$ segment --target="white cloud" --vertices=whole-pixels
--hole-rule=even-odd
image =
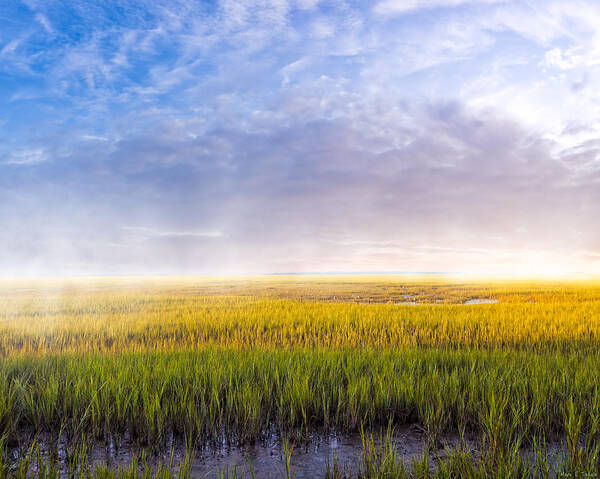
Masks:
[[[104,142],[109,141],[109,139],[105,137],[93,135],[82,135],[81,138],[85,140],[98,141]]]
[[[390,14],[402,14],[421,9],[454,7],[467,4],[475,4],[475,5],[499,3],[505,2],[507,0],[382,0],[376,4],[374,10],[376,13],[385,15]]]
[[[48,160],[49,158],[46,152],[42,149],[30,149],[28,150],[22,150],[14,151],[8,155],[8,159],[4,164],[13,165],[30,165],[39,163]]]
[[[591,48],[585,50],[581,47],[570,48],[565,51],[558,47],[556,47],[546,52],[545,57],[545,64],[550,67],[554,67],[563,70],[572,70],[576,68],[588,68],[595,67],[600,65],[600,48],[595,45]]]
[[[5,47],[0,50],[0,54],[3,55],[9,54],[15,52],[21,42],[21,40],[19,39],[16,39],[12,40],[3,46]]]
[[[42,26],[46,31],[46,32],[50,34],[54,33],[54,30],[52,26],[47,17],[43,14],[39,12],[35,14],[35,18]]]

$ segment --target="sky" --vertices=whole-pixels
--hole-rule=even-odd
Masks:
[[[352,1],[348,0],[123,0],[117,1],[1,0],[0,15],[0,275],[155,274],[248,274],[319,271],[452,271],[490,273],[525,273],[600,272],[600,5],[599,1],[415,0]]]

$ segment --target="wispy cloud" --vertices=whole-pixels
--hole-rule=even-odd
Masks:
[[[374,10],[380,14],[401,14],[422,9],[446,8],[472,4],[489,4],[506,2],[508,0],[382,0],[377,3]]]
[[[35,16],[35,20],[39,22],[46,31],[46,32],[50,34],[54,33],[54,30],[48,19],[44,14],[40,13],[36,13]]]
[[[132,232],[138,236],[138,238],[219,238],[225,235],[220,231],[163,231],[145,227],[122,226],[122,229]]]
[[[502,261],[523,263],[530,254],[533,268],[548,260],[592,268],[600,243],[595,207],[600,202],[600,71],[596,27],[600,10],[594,2],[578,0],[575,7],[558,1],[383,1],[375,4],[311,1],[204,2],[129,0],[119,9],[78,0],[68,10],[53,2],[29,2],[26,7],[0,6],[0,16],[16,20],[0,35],[1,103],[0,210],[7,232],[0,241],[0,266],[58,271],[62,264],[106,266],[107,271],[185,272],[365,269],[455,270],[497,268]]]
[[[44,150],[40,149],[36,149],[32,150],[26,150],[14,151],[10,153],[8,158],[5,162],[5,164],[10,165],[30,165],[45,161],[48,159],[48,156]]]

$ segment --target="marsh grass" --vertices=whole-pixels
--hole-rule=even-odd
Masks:
[[[566,437],[570,450],[577,451],[580,436],[586,436],[586,443],[597,444],[600,361],[600,353],[532,353],[520,351],[471,351],[406,349],[401,351],[362,350],[237,350],[213,347],[197,351],[67,355],[6,359],[0,365],[0,395],[7,397],[1,433],[10,441],[18,441],[23,431],[60,432],[67,437],[103,438],[112,434],[129,434],[142,445],[165,444],[169,436],[188,437],[195,441],[238,444],[260,440],[274,424],[280,432],[324,430],[350,432],[365,428],[418,423],[434,447],[444,431],[467,431],[481,434],[485,447],[500,454],[508,443],[531,444],[536,437]]]
[[[495,282],[449,283],[437,279],[408,282],[387,279],[319,280],[301,281],[289,279],[227,282],[185,280],[143,283],[138,280],[71,282],[60,286],[48,281],[4,285],[0,298],[0,434],[5,448],[32,442],[39,434],[52,435],[74,445],[127,435],[141,448],[157,451],[167,447],[174,436],[196,444],[244,444],[260,440],[273,431],[294,443],[317,431],[354,432],[416,423],[429,445],[423,457],[406,465],[393,449],[377,450],[367,440],[358,477],[428,477],[435,472],[440,477],[494,477],[491,471],[504,471],[508,477],[526,477],[533,469],[542,478],[551,472],[543,451],[548,440],[565,442],[567,457],[552,474],[589,474],[598,472],[600,425],[600,283]],[[481,453],[476,459],[466,446],[440,461],[433,456],[445,433],[477,436]],[[106,469],[98,477],[135,477],[157,473],[156,469],[114,472]],[[4,465],[3,474],[25,474],[37,460],[33,450],[23,471]],[[479,297],[498,299],[498,304],[464,305],[465,300]],[[534,448],[537,457],[532,464],[524,464],[519,451]],[[424,305],[417,307],[392,304],[407,295]],[[346,477],[343,466],[332,464],[328,477]],[[84,451],[71,452],[70,460],[81,463]],[[38,463],[37,471],[51,477],[55,472]],[[285,477],[294,475],[288,460]]]

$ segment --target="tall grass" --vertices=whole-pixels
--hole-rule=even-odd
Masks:
[[[545,470],[541,452],[535,466],[524,464],[518,453],[523,446],[541,451],[549,439],[564,442],[568,457],[564,471],[585,474],[598,467],[600,452],[600,283],[445,283],[438,280],[415,282],[361,280],[302,282],[290,279],[235,283],[184,280],[146,285],[135,282],[70,283],[62,289],[50,282],[8,284],[0,294],[0,435],[7,445],[31,441],[37,434],[63,435],[73,442],[94,441],[125,433],[142,446],[165,447],[173,436],[191,441],[240,444],[259,440],[275,428],[282,436],[306,437],[313,431],[352,432],[417,423],[433,452],[447,433],[470,434],[477,436],[484,459],[474,459],[469,450],[458,451],[442,463],[427,455],[415,464],[400,463],[393,450],[375,452],[366,442],[361,477],[426,477],[433,460],[438,477],[487,477],[493,470],[516,474]],[[468,306],[460,303],[472,297],[496,298],[500,303]],[[412,306],[392,304],[408,299],[424,305]],[[328,473],[344,476],[343,470],[334,468]],[[452,475],[462,469],[466,476]]]
[[[282,431],[300,430],[305,432],[325,428],[341,431],[357,431],[361,428],[419,423],[433,443],[443,432],[465,430],[481,433],[487,447],[495,451],[515,442],[530,444],[536,437],[565,435],[571,448],[575,448],[582,433],[595,444],[600,433],[597,404],[600,400],[600,353],[532,353],[519,351],[455,351],[406,349],[402,351],[356,350],[256,350],[242,351],[220,348],[206,348],[201,351],[124,353],[108,355],[88,354],[6,359],[0,365],[0,397],[6,398],[0,418],[1,433],[15,440],[27,430],[79,434],[100,438],[127,432],[144,444],[162,442],[172,434],[204,441],[251,442],[260,439],[270,425],[276,425]]]

